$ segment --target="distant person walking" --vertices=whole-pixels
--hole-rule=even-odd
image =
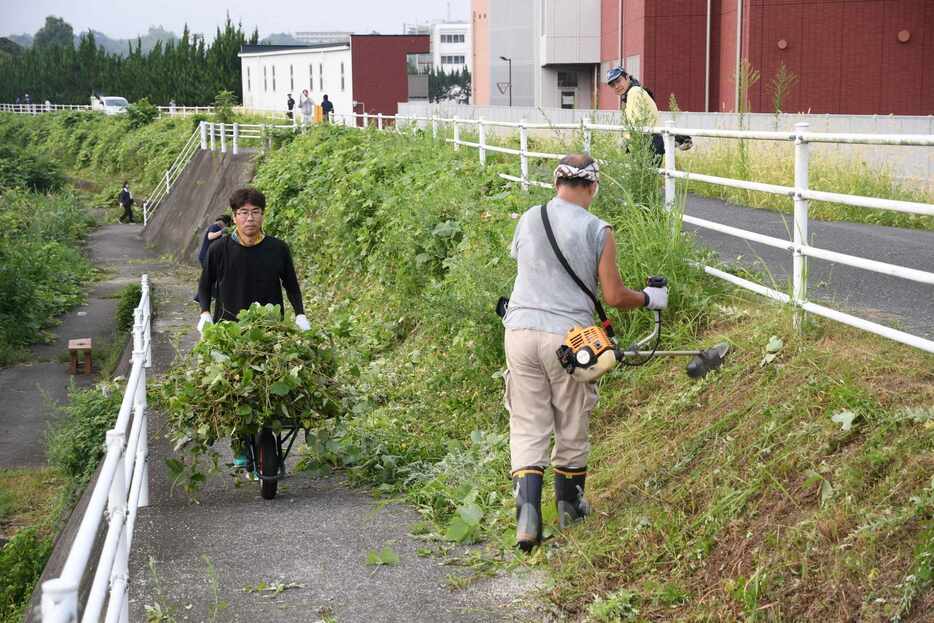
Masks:
[[[127,181],[125,181],[121,190],[118,196],[119,203],[123,206],[124,211],[120,218],[120,222],[126,222],[133,223],[133,217],[132,206],[134,199]]]
[[[331,119],[330,120],[330,116],[333,111],[333,104],[329,99],[327,94],[324,94],[322,102],[322,112],[323,116],[322,119],[324,123],[329,123]]]
[[[295,101],[290,92],[287,96],[287,118],[293,119],[293,110],[295,106]]]
[[[300,97],[299,106],[302,116],[302,125],[304,126],[311,122],[315,104],[309,94],[309,90],[305,89]]]

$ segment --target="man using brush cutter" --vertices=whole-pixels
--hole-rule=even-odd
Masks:
[[[310,330],[310,324],[304,313],[301,293],[288,244],[274,237],[265,235],[262,228],[266,200],[263,194],[254,188],[241,188],[231,195],[229,202],[234,217],[235,231],[228,236],[223,236],[209,247],[200,280],[198,297],[202,311],[196,328],[201,335],[207,325],[223,320],[236,320],[238,313],[254,303],[278,305],[284,317],[283,286],[296,315],[295,324],[303,331]],[[247,468],[247,473],[253,472],[244,452],[235,458],[235,465]],[[211,306],[215,283],[217,296],[212,317]]]
[[[504,306],[505,348],[507,363],[505,405],[510,414],[511,467],[517,514],[517,545],[527,552],[542,541],[541,495],[544,472],[549,463],[554,467],[556,505],[562,528],[583,517],[590,511],[584,493],[590,444],[588,434],[589,417],[597,401],[597,387],[569,374],[569,368],[556,355],[570,330],[591,325],[595,308],[605,317],[594,294],[599,283],[606,304],[625,311],[643,307],[659,311],[667,306],[668,291],[662,280],[640,291],[625,287],[616,264],[616,245],[611,226],[588,211],[600,187],[597,161],[585,154],[571,154],[563,158],[554,172],[556,196],[544,206],[535,206],[524,213],[517,224],[510,254],[517,260],[518,271],[511,297]],[[553,449],[548,453],[552,432],[555,438]],[[603,328],[612,336],[608,321]]]

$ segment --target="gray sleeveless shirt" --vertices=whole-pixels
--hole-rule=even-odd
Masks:
[[[535,206],[524,213],[517,224],[510,253],[518,262],[518,272],[503,325],[508,329],[532,329],[562,335],[575,326],[588,326],[594,323],[594,304],[573,280],[558,260],[547,238],[542,221],[539,207]],[[597,269],[610,225],[579,206],[556,197],[548,203],[548,216],[558,245],[574,272],[597,295]]]

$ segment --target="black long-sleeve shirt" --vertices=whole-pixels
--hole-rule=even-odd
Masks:
[[[284,315],[282,292],[283,286],[296,315],[304,313],[300,289],[289,248],[286,243],[272,236],[265,236],[259,244],[247,248],[226,235],[209,247],[206,260],[199,283],[199,298],[203,311],[210,311],[212,295],[212,284],[218,282],[218,296],[213,315],[214,321],[225,320],[236,320],[237,313],[254,303],[279,305]]]

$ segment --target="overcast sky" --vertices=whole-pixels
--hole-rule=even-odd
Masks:
[[[246,32],[258,25],[261,37],[276,32],[339,30],[358,32],[378,31],[387,34],[399,34],[403,24],[447,18],[449,5],[451,19],[466,21],[469,16],[469,0],[301,0],[0,0],[0,35],[28,33],[33,34],[42,26],[47,15],[60,16],[73,26],[76,33],[93,28],[113,38],[129,38],[146,32],[149,26],[160,26],[180,34],[186,21],[192,31],[206,34],[210,37],[229,11],[233,22],[241,21]]]

